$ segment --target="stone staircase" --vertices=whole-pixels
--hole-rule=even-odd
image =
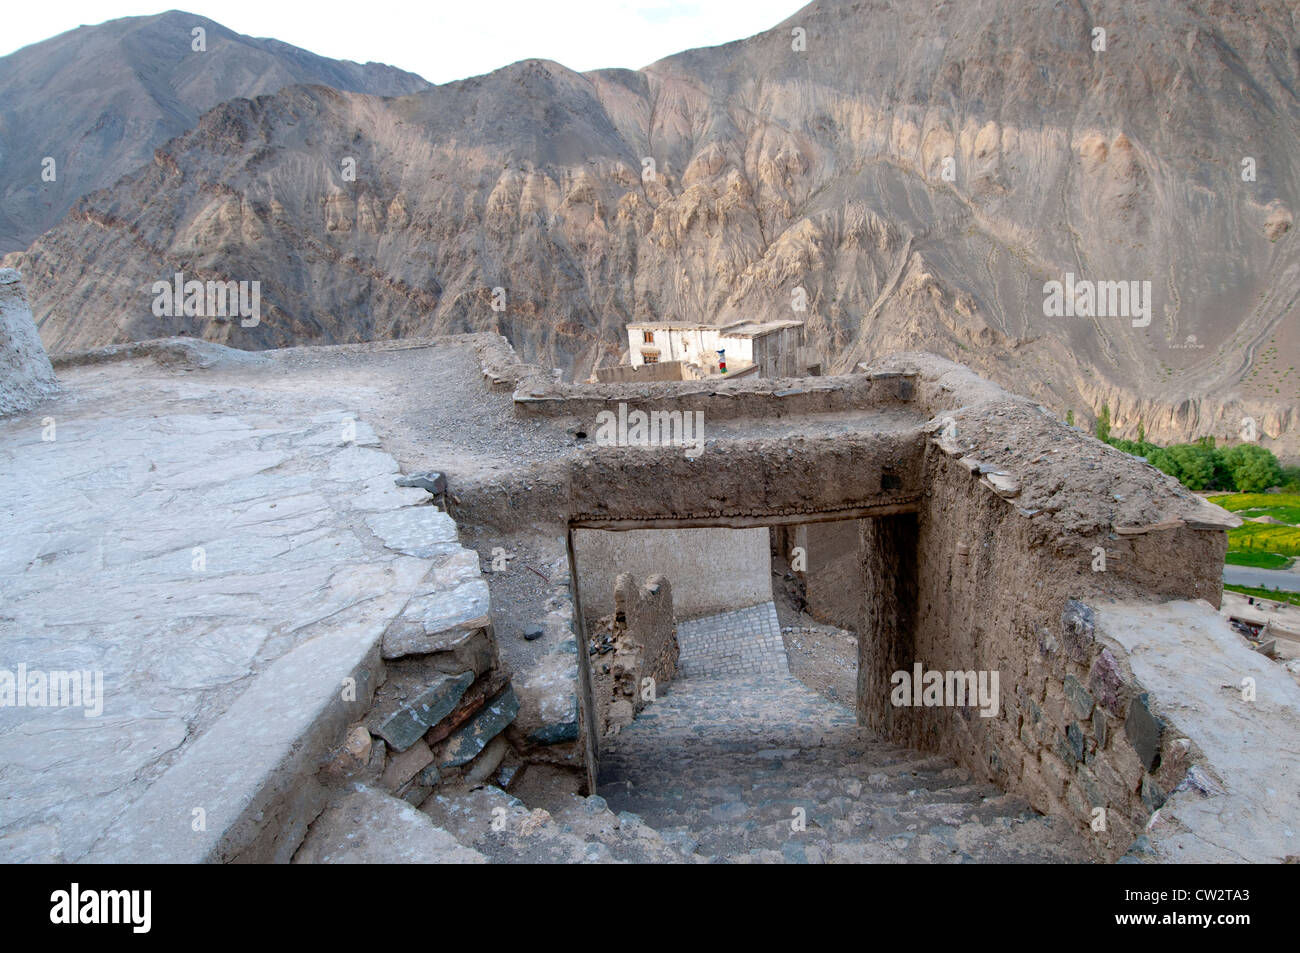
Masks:
[[[415,809],[408,802],[360,784],[345,790],[313,825],[295,861],[313,863],[853,863],[1068,862],[1088,859],[1081,841],[1069,821],[1039,816],[1021,799],[973,778],[949,759],[871,740],[846,708],[814,692],[789,673],[771,603],[696,621],[686,628],[693,663],[629,724],[602,742],[598,794],[589,798],[556,791],[528,804],[496,786],[468,781],[439,787]]]
[[[602,744],[598,791],[612,811],[634,815],[666,838],[706,859],[719,862],[1061,862],[1087,859],[1080,837],[1066,821],[1039,816],[1020,798],[1007,795],[991,784],[974,782],[967,772],[946,759],[871,740],[856,725],[853,713],[817,695],[788,674],[689,677],[675,681],[632,724]]]

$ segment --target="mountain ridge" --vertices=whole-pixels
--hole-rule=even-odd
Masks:
[[[308,81],[354,91],[396,96],[431,86],[416,75],[383,64],[330,60],[278,40],[243,36],[203,16],[175,10],[159,14],[124,18],[70,30],[0,58],[0,140],[10,145],[0,153],[0,252],[19,250],[63,217],[77,198],[113,183],[148,160],[153,148],[194,127],[201,112],[237,96],[255,96]],[[194,51],[193,28],[204,28],[204,52]],[[55,160],[53,183],[42,178],[46,156]]]
[[[1084,422],[1107,402],[1118,434],[1134,431],[1140,418],[1153,440],[1235,434],[1248,414],[1283,452],[1294,451],[1300,391],[1295,289],[1300,257],[1290,226],[1300,174],[1293,147],[1300,129],[1300,65],[1294,4],[1255,0],[1055,6],[1028,22],[1008,0],[968,4],[818,0],[772,29],[743,40],[673,55],[639,70],[575,71],[538,59],[391,100],[298,85],[258,99],[223,102],[127,178],[118,192],[87,195],[64,221],[6,263],[24,270],[46,344],[56,351],[182,332],[250,348],[475,330],[503,332],[524,356],[579,376],[620,356],[627,321],[801,317],[827,368],[841,371],[884,351],[923,348],[949,356]],[[148,287],[178,270],[202,277],[262,280],[269,316],[257,329],[206,319],[157,320],[148,311]],[[1071,274],[1093,281],[1151,282],[1151,325],[1137,328],[1128,315],[1059,319],[1044,313],[1044,284]],[[340,176],[339,161],[355,152],[357,181]],[[1091,50],[1098,23],[1109,31],[1106,51]],[[493,288],[506,289],[507,311],[492,310]],[[796,287],[807,293],[807,312],[790,310]],[[1243,181],[1243,158],[1255,159],[1256,180]],[[806,50],[792,49],[794,28],[806,30]]]

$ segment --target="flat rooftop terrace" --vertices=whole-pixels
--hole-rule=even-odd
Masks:
[[[354,666],[364,663],[375,638],[415,592],[432,561],[390,548],[384,535],[414,509],[431,515],[428,492],[394,486],[399,467],[364,415],[382,407],[439,422],[405,436],[439,457],[454,442],[487,460],[519,452],[508,440],[485,442],[491,419],[450,405],[464,394],[458,382],[421,389],[431,396],[417,408],[400,401],[404,375],[456,375],[456,355],[429,350],[257,356],[190,344],[162,355],[60,368],[63,393],[35,410],[0,420],[0,506],[6,530],[0,548],[0,668],[39,680],[59,672],[84,673],[89,694],[81,707],[45,707],[33,693],[23,705],[0,707],[0,859],[7,861],[114,859],[128,855],[130,809],[178,769],[193,781],[192,796],[202,799],[202,781],[228,780],[199,803],[211,830],[264,786]],[[260,675],[286,710],[249,705]],[[187,755],[202,737],[225,739],[199,763],[185,767]],[[466,384],[482,390],[476,364]],[[458,430],[450,421],[457,417],[478,423]]]

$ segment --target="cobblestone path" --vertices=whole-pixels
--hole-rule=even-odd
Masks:
[[[694,677],[710,675],[740,675],[762,673],[789,674],[789,668],[775,605],[770,601],[758,605],[702,618],[678,623],[677,632],[680,653],[678,663],[679,677]]]
[[[601,745],[599,791],[612,810],[630,812],[668,838],[709,859],[724,862],[1057,862],[1085,858],[1079,836],[1066,822],[1037,815],[1025,801],[979,781],[947,759],[876,741],[857,727],[853,712],[812,692],[788,673],[774,611],[769,604],[679,625],[681,660],[678,677],[632,724]]]

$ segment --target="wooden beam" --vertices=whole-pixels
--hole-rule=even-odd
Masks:
[[[614,531],[623,531],[643,529],[716,528],[747,528],[816,523],[868,518],[919,512],[919,501],[913,500],[808,513],[776,514],[755,516],[679,517],[593,519],[570,518],[569,528],[596,529]]]

